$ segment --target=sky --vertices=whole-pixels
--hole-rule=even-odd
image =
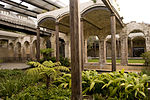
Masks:
[[[125,18],[123,19],[124,23],[127,23],[133,21],[140,22],[149,23],[150,25],[150,0],[117,0],[118,3],[120,8],[120,13],[121,17]],[[62,2],[65,2],[63,3],[68,4],[69,0],[62,0]],[[89,1],[90,0],[80,0],[81,3]]]

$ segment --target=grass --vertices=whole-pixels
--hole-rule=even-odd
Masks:
[[[130,59],[129,58],[128,63],[140,63],[144,64],[144,60],[142,59]],[[88,62],[99,62],[99,59],[88,59]],[[111,63],[111,59],[107,59],[107,63]],[[119,61],[117,58],[116,63],[120,63],[120,59]]]

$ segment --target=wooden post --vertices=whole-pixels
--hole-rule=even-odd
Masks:
[[[56,35],[56,61],[59,61],[59,25],[57,21],[56,24],[55,28],[56,34],[55,32]]]
[[[80,12],[79,7],[79,0],[70,0],[70,26],[71,42],[71,73],[72,85],[71,83],[72,87],[72,93],[71,100],[82,100],[82,85],[81,81],[82,83],[81,70],[81,40],[80,25],[80,15],[79,10]]]
[[[37,60],[39,63],[40,59],[40,29],[38,25],[37,30],[37,40],[36,53]]]
[[[112,50],[111,52],[112,58],[112,71],[116,71],[116,19],[114,14],[112,14],[111,17],[111,41],[112,39],[111,43],[112,47],[111,46]]]
[[[82,72],[84,69],[84,35],[83,24],[83,20],[81,20],[81,62]]]

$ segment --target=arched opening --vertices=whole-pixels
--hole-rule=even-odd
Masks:
[[[108,35],[106,38],[106,54],[107,62],[111,62],[108,60],[111,60],[111,48],[112,50],[111,45],[112,47],[111,40],[112,42],[111,38],[111,35]],[[117,33],[116,38],[116,59],[117,61],[115,62],[119,63],[120,62],[121,50],[121,45],[119,36]]]
[[[97,36],[89,36],[88,40],[87,41],[87,55],[90,62],[90,59],[98,59],[99,57],[99,40]]]
[[[25,58],[28,59],[30,58],[30,45],[28,41],[25,41],[24,45],[25,47],[25,52],[24,55],[25,53]]]
[[[145,52],[146,50],[146,44],[144,36],[144,32],[143,34],[142,31],[141,31],[133,30],[135,31],[131,31],[133,32],[129,34],[128,37],[128,56],[132,58],[137,57],[141,57],[141,54]],[[134,33],[135,32],[137,33]]]
[[[8,47],[9,49],[9,57],[13,57],[14,55],[14,44],[13,43],[9,43]]]
[[[63,39],[59,38],[59,52],[61,57],[65,57],[65,41]]]
[[[21,44],[22,43],[18,42],[16,44],[16,56],[19,61],[21,60]]]
[[[36,40],[34,40],[32,46],[32,55],[33,59],[36,59],[36,47],[37,43]]]
[[[51,42],[48,38],[46,41],[46,48],[51,48]]]

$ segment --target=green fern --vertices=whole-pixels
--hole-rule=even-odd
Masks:
[[[38,75],[43,77],[46,78],[46,84],[48,89],[50,81],[55,79],[58,73],[60,73],[60,71],[70,72],[68,71],[70,71],[67,67],[63,66],[62,67],[60,62],[56,62],[54,63],[51,61],[45,61],[41,64],[38,62],[30,61],[32,62],[28,62],[28,64],[33,66],[36,68],[32,68],[28,70],[27,69],[27,74],[32,75],[36,75],[37,76]]]

